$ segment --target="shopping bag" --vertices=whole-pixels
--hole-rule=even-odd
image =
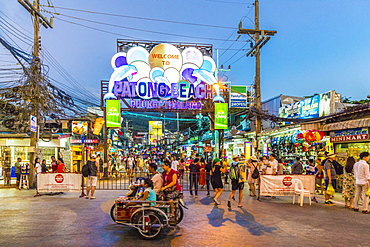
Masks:
[[[328,195],[334,195],[335,193],[335,191],[332,185],[333,184],[329,184],[327,188],[326,193]]]
[[[366,196],[370,197],[370,186],[366,193]]]

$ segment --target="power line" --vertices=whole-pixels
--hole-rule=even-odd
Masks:
[[[93,14],[106,15],[108,16],[119,17],[127,18],[144,20],[151,21],[163,22],[167,23],[178,24],[189,25],[207,27],[217,28],[230,29],[236,29],[233,27],[219,26],[215,25],[203,24],[193,23],[176,21],[172,21],[160,19],[149,18],[133,16],[126,15],[114,14],[101,12],[82,10],[69,8],[52,6],[41,5],[41,6],[46,7],[52,7],[54,8],[67,10],[81,12]]]
[[[95,21],[77,17],[72,16],[63,14],[58,14],[61,16],[62,16],[83,21],[89,22],[97,24],[126,29],[143,32],[152,33],[163,35],[180,37],[184,37],[194,39],[212,40],[219,41],[231,41],[229,40],[221,39],[217,38],[197,37],[193,36],[169,33],[163,32],[154,31],[146,30],[135,28],[122,26],[113,24]],[[57,17],[54,18],[68,22],[68,21],[65,20]],[[129,37],[131,36],[122,35],[128,37],[136,39],[134,38],[136,37]],[[50,13],[47,11],[46,11],[46,12]],[[72,23],[75,24],[77,23]]]

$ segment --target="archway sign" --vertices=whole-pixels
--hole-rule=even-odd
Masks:
[[[216,65],[212,57],[212,45],[193,45],[173,44],[154,42],[134,42],[118,40],[117,47],[118,52],[112,57],[111,61],[112,73],[108,83],[102,80],[102,103],[108,99],[118,99],[122,101],[121,110],[128,111],[150,111],[173,112],[187,112],[191,111],[204,113],[213,111],[213,102],[225,102],[225,98],[221,95],[216,77]]]

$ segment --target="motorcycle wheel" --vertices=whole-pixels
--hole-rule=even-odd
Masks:
[[[145,212],[144,215],[141,215],[137,223],[139,226],[138,232],[145,238],[148,239],[152,239],[158,236],[161,232],[163,228],[162,220],[161,219],[158,214],[157,214],[153,212]],[[143,230],[143,226],[145,223],[145,217],[149,217],[147,224],[148,229],[146,230],[148,231]]]
[[[116,217],[117,213],[116,204],[113,204],[113,205],[110,211],[110,214],[113,221],[116,222]]]
[[[177,224],[179,224],[182,220],[184,216],[184,211],[182,207],[182,206],[179,205],[176,211]]]

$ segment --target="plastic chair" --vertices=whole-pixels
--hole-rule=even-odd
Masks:
[[[303,201],[305,196],[309,198],[309,202],[311,206],[311,194],[309,190],[306,190],[304,189],[302,181],[299,179],[293,179],[292,181],[294,188],[293,204],[295,204],[295,198],[297,194],[298,196],[298,203],[300,202],[300,206],[303,206]],[[300,201],[299,200],[300,198]]]

